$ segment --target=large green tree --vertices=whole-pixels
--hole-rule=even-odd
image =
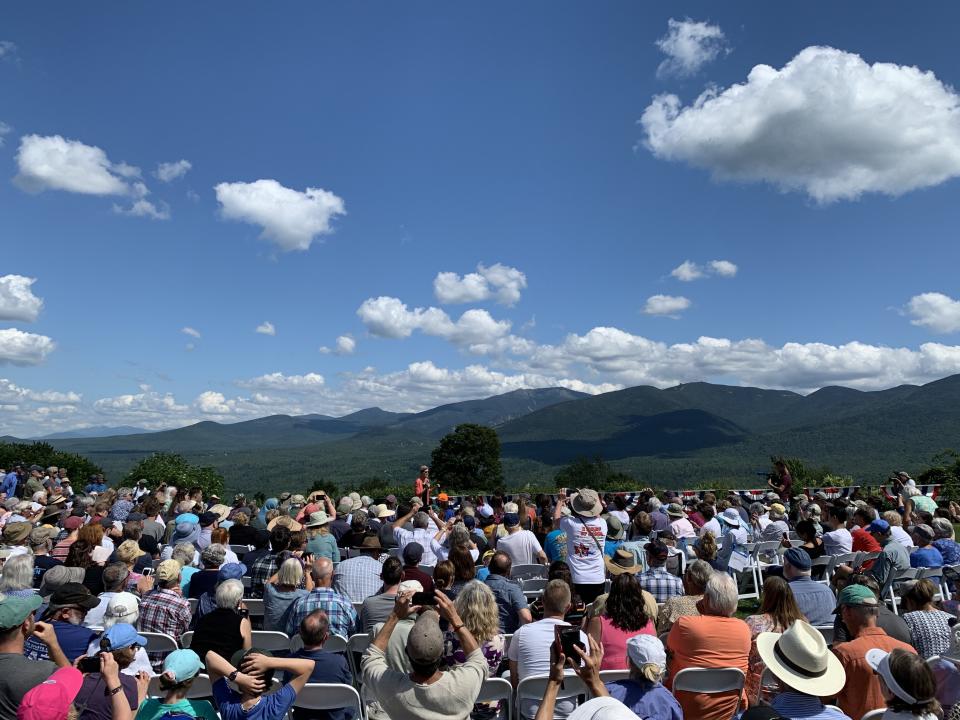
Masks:
[[[465,423],[457,426],[454,431],[443,437],[431,455],[431,479],[447,490],[463,492],[473,490],[490,492],[503,486],[503,475],[500,458],[500,442],[495,429],[475,424]]]
[[[203,490],[205,498],[213,494],[222,495],[224,488],[224,477],[215,469],[208,466],[197,466],[190,463],[179,454],[169,453],[156,453],[141,460],[126,476],[125,482],[132,485],[140,479],[147,479],[149,488],[155,487],[161,483],[187,488],[197,486]]]
[[[0,443],[0,467],[9,471],[15,462],[23,462],[29,465],[35,464],[45,468],[51,466],[66,468],[74,488],[78,490],[85,486],[90,475],[102,473],[101,468],[84,457],[74,454],[59,451],[47,442],[35,442],[33,443]]]

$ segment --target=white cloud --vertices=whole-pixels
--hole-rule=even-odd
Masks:
[[[766,65],[755,65],[745,83],[702,93],[691,105],[683,107],[677,95],[657,95],[641,117],[647,147],[660,159],[682,161],[708,170],[719,180],[770,183],[785,191],[802,191],[820,203],[856,198],[869,191],[897,196],[915,189],[934,186],[960,174],[960,96],[932,73],[890,63],[867,64],[860,56],[828,47],[807,47],[779,70]]]
[[[691,302],[687,297],[658,294],[648,298],[642,311],[646,315],[664,316],[677,319],[679,314],[690,307]]]
[[[704,277],[704,272],[702,268],[692,261],[687,260],[671,271],[671,276],[685,282],[689,282]]]
[[[9,124],[0,121],[0,147],[3,147],[5,144],[5,137],[11,133],[13,129]]]
[[[349,355],[354,354],[356,347],[356,340],[350,335],[342,335],[337,337],[334,348],[332,349],[325,346],[320,348],[320,352],[324,354]]]
[[[432,307],[410,309],[397,298],[383,296],[368,299],[357,309],[357,314],[370,332],[377,336],[395,339],[409,337],[415,329],[427,335],[441,338],[475,353],[488,354],[504,349],[503,341],[509,340],[511,344],[528,342],[508,335],[512,324],[508,320],[497,321],[484,309],[467,309],[455,323],[442,309]]]
[[[715,274],[725,278],[734,277],[738,271],[738,266],[730,261],[724,260],[713,260],[708,263],[709,269]]]
[[[98,147],[86,145],[79,141],[66,139],[59,135],[45,137],[33,134],[22,137],[16,158],[19,171],[14,181],[20,188],[28,192],[41,192],[45,190],[56,190],[93,195],[130,195],[135,191],[126,180],[139,174],[137,169],[123,163],[115,164],[111,162],[104,151]]]
[[[236,401],[228,401],[225,396],[221,393],[213,391],[205,391],[198,396],[195,401],[195,405],[200,412],[207,415],[227,415],[235,413],[237,409]]]
[[[47,355],[54,350],[56,346],[53,340],[46,336],[24,332],[14,328],[0,329],[0,365],[8,364],[25,366],[38,364],[44,361]]]
[[[262,390],[296,392],[313,392],[326,388],[325,380],[322,375],[315,373],[309,373],[301,375],[285,375],[279,371],[261,376],[237,382],[241,387],[256,390]]]
[[[261,179],[251,183],[238,182],[217,184],[214,189],[224,218],[262,226],[261,237],[273,241],[282,251],[307,250],[317,236],[332,232],[331,221],[336,217],[345,213],[343,200],[331,192],[316,188],[308,188],[303,192],[285,187],[273,179]]]
[[[155,172],[155,176],[163,182],[168,183],[179,178],[184,176],[188,171],[192,169],[192,164],[184,159],[174,162],[163,162],[159,163]]]
[[[271,336],[276,336],[276,328],[270,321],[266,321],[256,327],[255,331],[256,333]]]
[[[192,327],[186,326],[181,329],[181,333],[197,339],[201,339],[201,333],[197,330]]]
[[[677,279],[685,282],[689,282],[707,277],[709,275],[715,275],[727,278],[734,277],[738,270],[738,266],[727,260],[713,260],[704,265],[700,265],[689,260],[686,260],[670,272],[671,276]]]
[[[165,418],[183,416],[190,410],[187,405],[178,404],[172,392],[163,394],[150,390],[134,394],[128,394],[98,399],[93,404],[93,408],[97,413],[114,415],[119,414],[128,419],[143,419],[159,416]]]
[[[668,57],[659,64],[657,71],[658,77],[683,77],[695,74],[706,64],[714,60],[726,47],[726,39],[720,27],[706,22],[700,22],[689,19],[679,21],[672,18],[668,20],[668,30],[665,36],[656,41],[656,45]]]
[[[162,203],[158,206],[152,202],[145,199],[138,199],[128,208],[124,208],[116,204],[113,205],[114,212],[118,214],[136,217],[145,217],[156,220],[166,220],[170,219],[170,214],[169,207],[166,203]]]
[[[60,404],[73,404],[81,402],[82,396],[76,392],[42,391],[37,391],[22,387],[5,378],[0,378],[0,403],[15,403],[19,404],[28,403],[49,404],[53,403]]]
[[[906,311],[912,317],[911,324],[926,327],[937,333],[951,333],[960,331],[960,302],[944,294],[935,292],[929,292],[912,297],[907,304]]]
[[[446,304],[457,304],[482,301],[490,299],[507,306],[513,306],[520,300],[522,290],[527,287],[526,275],[518,269],[498,263],[486,268],[482,263],[477,266],[477,272],[461,276],[453,272],[439,272],[434,281],[434,293],[439,303]]]
[[[10,275],[0,276],[0,320],[8,320],[28,322],[34,322],[38,317],[43,305],[43,301],[34,295],[31,288],[36,279],[18,275]]]
[[[17,45],[10,41],[0,40],[0,60],[17,60]]]

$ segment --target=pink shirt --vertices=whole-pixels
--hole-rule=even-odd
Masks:
[[[603,645],[604,653],[600,670],[625,670],[629,668],[626,652],[626,643],[628,639],[637,635],[656,635],[656,631],[653,623],[649,621],[644,627],[636,631],[626,631],[614,626],[610,618],[605,615],[599,617],[601,625],[601,644]]]

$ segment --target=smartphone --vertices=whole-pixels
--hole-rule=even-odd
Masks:
[[[411,605],[419,605],[436,606],[436,598],[435,591],[431,591],[415,592],[411,599]]]
[[[578,666],[583,662],[580,656],[575,650],[574,647],[579,647],[582,651],[586,652],[586,648],[580,637],[581,632],[579,628],[568,626],[555,626],[555,642],[562,653],[568,658],[572,659],[573,663]]]
[[[565,493],[568,498],[570,497],[578,492],[576,488],[572,488],[568,487],[569,488],[565,488]]]
[[[87,674],[100,672],[101,666],[100,657],[98,655],[90,657],[84,657],[80,659],[77,665],[77,669],[83,674]]]
[[[237,611],[240,617],[243,618],[249,618],[249,610],[246,608],[242,608]]]

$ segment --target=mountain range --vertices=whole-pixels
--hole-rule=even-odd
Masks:
[[[756,483],[754,472],[767,468],[771,454],[783,454],[873,483],[894,469],[918,469],[935,454],[956,444],[960,427],[960,374],[919,386],[906,385],[872,392],[829,386],[805,396],[793,392],[697,382],[664,389],[639,386],[593,396],[561,388],[522,390],[492,397],[444,405],[418,413],[394,413],[371,407],[339,418],[322,415],[272,416],[231,424],[204,422],[173,430],[97,437],[53,437],[47,440],[59,448],[86,455],[113,476],[127,472],[139,459],[156,451],[179,452],[193,462],[212,465],[224,473],[231,490],[247,490],[275,482],[307,487],[315,480],[407,485],[442,436],[464,421],[495,427],[500,438],[508,487],[549,485],[557,469],[577,458],[599,456],[618,469],[633,474],[643,485],[675,486],[719,480],[742,479],[744,485]]]

